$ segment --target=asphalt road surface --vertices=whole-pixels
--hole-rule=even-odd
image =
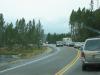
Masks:
[[[52,53],[45,56],[43,56],[37,59],[33,60],[21,65],[17,65],[16,67],[5,69],[7,70],[1,71],[0,70],[0,75],[54,75],[60,71],[61,70],[67,65],[76,57],[78,52],[73,48],[69,47],[58,47],[52,46],[54,51]],[[71,68],[70,67],[68,71],[64,72],[65,75],[83,75],[81,74],[85,75],[89,75],[89,73],[91,74],[92,75],[99,75],[99,74],[98,72],[88,73],[89,72],[82,72],[81,69],[81,65],[79,61],[79,59],[76,63],[75,62]]]
[[[100,67],[98,66],[89,66],[86,71],[82,71],[82,64],[80,60],[80,58],[70,69],[63,74],[64,75],[100,75]]]

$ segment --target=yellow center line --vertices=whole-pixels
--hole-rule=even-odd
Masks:
[[[67,71],[76,63],[80,56],[80,51],[78,50],[77,56],[67,65],[55,74],[56,75],[62,75]]]

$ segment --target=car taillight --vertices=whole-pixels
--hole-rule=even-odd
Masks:
[[[85,57],[85,56],[84,52],[81,52],[81,57]]]

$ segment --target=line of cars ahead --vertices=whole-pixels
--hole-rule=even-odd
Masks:
[[[81,54],[82,68],[83,72],[84,71],[88,69],[90,66],[90,68],[93,67],[100,67],[100,37],[96,38],[90,38],[85,40],[87,41],[83,42],[72,42],[66,45],[68,46],[78,48],[81,50]],[[64,46],[65,44],[61,41],[57,41],[56,44],[57,48],[59,46]]]
[[[80,48],[82,45],[83,47],[84,42],[72,42],[66,43],[62,41],[56,41],[56,47],[68,46],[69,47]]]

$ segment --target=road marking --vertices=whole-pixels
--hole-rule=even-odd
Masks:
[[[41,60],[47,59],[47,58],[57,54],[59,51],[60,53],[60,49],[58,48],[56,49],[57,51],[53,53],[39,59],[34,60],[29,62],[27,62],[24,64],[20,65],[10,68],[0,71],[0,73],[3,73],[17,68],[23,67],[30,64],[37,62]]]
[[[76,63],[80,56],[80,51],[78,50],[77,56],[67,65],[55,74],[56,75],[62,75],[67,71]]]

